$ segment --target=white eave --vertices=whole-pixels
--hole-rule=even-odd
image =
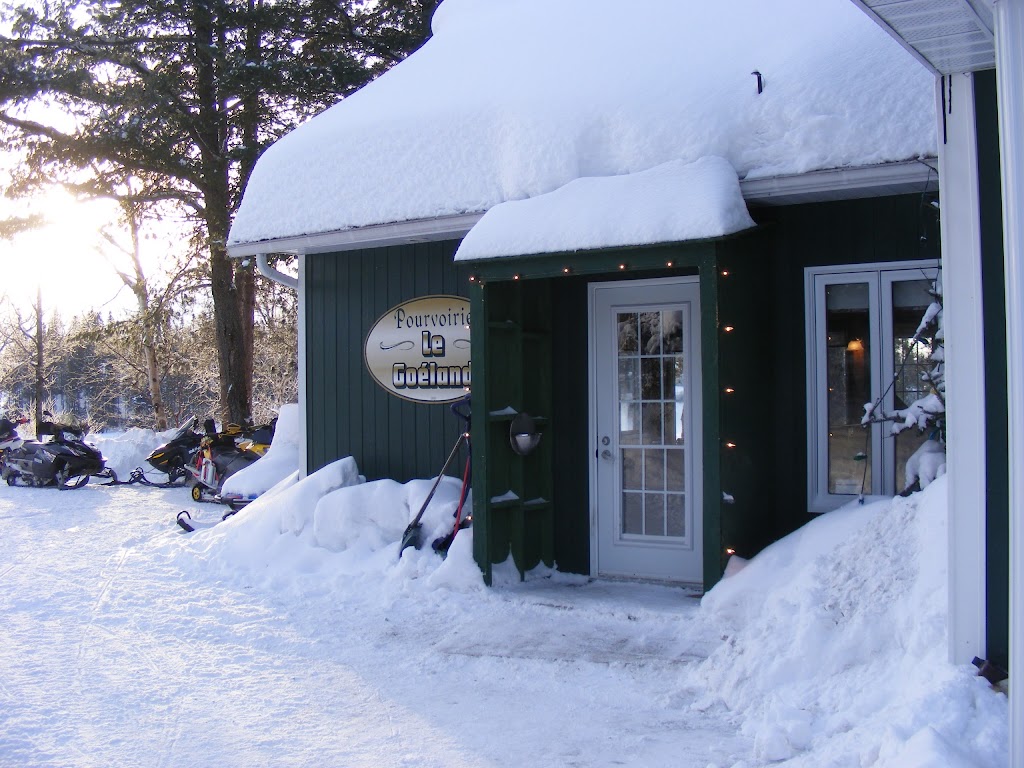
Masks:
[[[844,168],[816,171],[803,174],[740,180],[740,187],[747,205],[786,205],[894,195],[932,191],[938,188],[936,164],[933,158],[854,168]],[[356,250],[365,248],[462,238],[482,216],[483,211],[463,214],[368,226],[307,235],[228,245],[228,253],[232,258],[249,257],[270,253],[308,254]]]
[[[991,0],[851,0],[923,64],[935,73],[945,75],[995,68],[993,8]]]

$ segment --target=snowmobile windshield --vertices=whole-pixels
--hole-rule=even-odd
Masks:
[[[185,436],[194,426],[196,421],[196,417],[191,417],[181,424],[171,437],[169,441],[177,440]]]

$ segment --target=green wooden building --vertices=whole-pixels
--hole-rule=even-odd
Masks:
[[[519,15],[451,5],[423,49],[367,87],[272,146],[257,164],[231,234],[230,253],[266,264],[267,253],[299,255],[301,409],[307,430],[302,460],[306,473],[351,454],[369,479],[434,477],[462,428],[445,405],[387,387],[368,366],[367,339],[386,316],[426,297],[464,298],[466,322],[471,366],[474,554],[485,578],[510,557],[523,575],[539,564],[594,577],[656,580],[708,588],[720,578],[731,554],[748,557],[811,518],[859,497],[890,497],[908,482],[903,465],[923,436],[888,437],[882,426],[860,427],[863,404],[881,397],[890,409],[920,396],[921,351],[912,338],[940,266],[953,270],[957,306],[974,301],[978,319],[956,343],[988,386],[956,420],[964,439],[958,461],[979,463],[956,486],[963,498],[956,519],[955,589],[975,583],[980,610],[961,598],[953,615],[956,652],[1006,659],[1006,553],[999,540],[1007,525],[1003,335],[1000,222],[990,215],[964,228],[937,205],[963,188],[938,178],[947,145],[967,123],[980,138],[995,136],[995,78],[979,72],[937,121],[933,75],[848,0],[784,7],[748,2],[742,15],[690,9],[668,0],[642,0],[627,18],[601,18],[579,0],[550,5],[524,0]],[[753,226],[667,237],[672,227],[607,243],[584,236],[618,214],[617,202],[591,198],[593,219],[563,218],[565,238],[485,257],[461,250],[497,212],[567,190],[577,179],[628,178],[673,162],[695,162],[710,156],[724,158]],[[981,140],[967,148],[985,212],[999,208],[998,161]],[[697,219],[691,203],[710,190],[692,182],[650,199],[669,220]],[[973,261],[948,263],[947,241],[977,231],[983,244]],[[515,452],[510,437],[525,412],[540,438],[532,452]],[[642,72],[608,48],[643,40]],[[778,23],[790,31],[784,39],[763,32]],[[528,37],[536,55],[524,56],[520,42]],[[968,292],[964,268],[978,278]],[[395,344],[418,346],[418,335]]]
[[[521,572],[543,562],[569,572],[714,584],[731,551],[746,557],[807,521],[810,514],[847,501],[861,489],[845,487],[816,509],[807,480],[815,462],[808,455],[822,447],[809,432],[809,362],[815,353],[807,338],[808,275],[844,275],[849,284],[867,286],[882,273],[894,273],[919,287],[933,276],[938,246],[929,180],[924,177],[914,193],[797,204],[750,206],[758,227],[736,236],[678,244],[455,263],[457,239],[305,255],[303,271],[308,472],[346,455],[357,456],[366,476],[404,480],[436,474],[461,426],[444,408],[397,399],[375,383],[362,362],[366,331],[388,308],[418,296],[446,293],[467,296],[472,308],[474,519],[476,557],[485,573],[512,554]],[[519,411],[535,416],[542,437],[537,449],[524,457],[511,450],[509,424]],[[911,307],[896,308],[916,324],[928,294],[919,290]],[[890,492],[897,482],[894,455],[887,469],[890,487],[867,485],[868,495]],[[602,398],[610,404],[608,436],[597,426],[596,409]],[[624,557],[610,541],[617,536],[635,545]],[[617,351],[618,335],[634,335],[638,344]],[[651,341],[652,325],[666,328],[661,342]],[[619,521],[602,534],[602,514]],[[863,447],[864,430],[856,427],[856,451]],[[906,335],[907,320],[890,333]],[[612,511],[600,508],[613,496]]]

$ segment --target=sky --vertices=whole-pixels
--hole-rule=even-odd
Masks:
[[[0,670],[0,765],[75,768],[102,765],[326,766],[433,768],[449,766],[633,766],[647,768],[908,768],[1003,768],[1007,763],[1007,696],[991,688],[969,662],[947,662],[948,567],[946,477],[914,495],[828,512],[750,559],[733,563],[729,575],[703,597],[687,588],[592,580],[539,567],[521,584],[511,561],[496,567],[496,586],[487,589],[472,558],[473,528],[459,531],[445,560],[426,546],[399,554],[402,532],[432,486],[430,479],[360,481],[355,457],[347,457],[297,482],[294,473],[227,521],[221,505],[192,503],[186,488],[90,485],[68,492],[0,485]],[[97,444],[123,476],[164,439],[148,430],[97,436]],[[461,483],[448,477],[424,514],[424,541],[450,529]],[[174,522],[183,507],[211,524],[186,535]],[[272,446],[298,437],[285,420]]]
[[[34,303],[38,285],[41,289],[45,315],[56,309],[62,317],[69,318],[90,309],[117,316],[133,307],[134,299],[103,254],[114,256],[111,247],[102,243],[98,233],[100,227],[116,220],[116,207],[108,201],[79,202],[63,191],[55,190],[24,203],[0,198],[0,216],[24,215],[26,210],[45,214],[47,224],[36,230],[20,234],[10,240],[0,240],[0,262],[3,266],[3,293],[18,307],[26,309]],[[155,254],[147,253],[146,265],[155,265]]]

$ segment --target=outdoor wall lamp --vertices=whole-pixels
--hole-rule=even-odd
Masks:
[[[542,435],[537,430],[535,421],[529,414],[522,412],[517,414],[510,424],[510,442],[512,449],[517,455],[525,456],[531,453],[539,444]]]

